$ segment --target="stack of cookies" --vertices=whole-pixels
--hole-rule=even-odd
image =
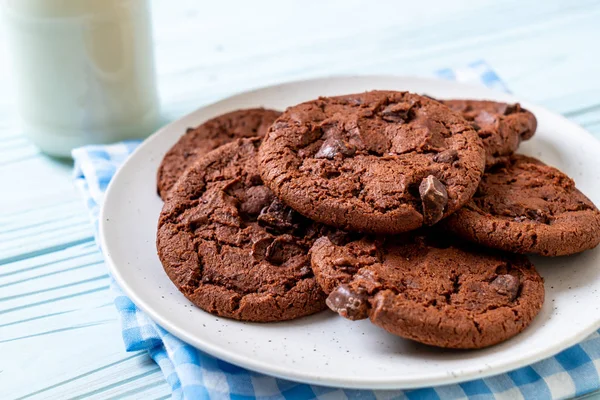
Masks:
[[[572,254],[593,248],[600,242],[600,211],[575,186],[570,177],[534,158],[514,154],[521,141],[532,137],[537,127],[535,115],[519,106],[489,101],[463,100],[440,100],[406,92],[376,91],[335,97],[324,97],[287,108],[283,113],[262,109],[241,110],[222,115],[186,132],[167,153],[158,171],[158,193],[165,201],[158,225],[157,242],[158,253],[167,275],[188,299],[207,312],[244,321],[269,322],[289,320],[329,309],[350,320],[367,319],[391,333],[429,345],[452,348],[480,348],[498,343],[520,333],[540,311],[544,300],[543,280],[525,254],[556,256]]]

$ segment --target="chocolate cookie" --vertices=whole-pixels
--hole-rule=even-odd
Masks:
[[[548,256],[555,256],[573,254],[595,247],[600,241],[600,213],[593,203],[575,187],[573,180],[555,168],[548,166],[536,159],[521,155],[514,155],[507,163],[494,167],[485,174],[474,198],[462,209],[445,222],[445,227],[464,238],[484,245],[517,253],[533,253]]]
[[[330,308],[346,318],[353,320],[368,318],[375,324],[396,335],[430,345],[451,348],[481,348],[501,342],[517,334],[527,327],[540,310],[544,300],[543,280],[526,257],[449,243],[440,238],[429,236],[406,235],[377,239],[364,238],[338,246],[326,237],[316,241],[312,249],[312,266],[318,281],[329,295],[326,302]]]
[[[257,168],[256,155],[260,138],[239,139],[201,157],[190,167],[173,188],[163,208],[158,225],[157,242],[158,255],[168,276],[188,299],[204,310],[222,316],[241,320],[262,322],[287,320],[315,313],[325,308],[325,298],[312,273],[308,252],[315,239],[323,234],[323,227],[303,217],[278,201],[269,189],[262,184]]]
[[[476,189],[484,169],[485,154],[479,136],[465,119],[437,101],[406,92],[373,91],[364,93],[335,97],[324,97],[288,108],[271,127],[259,151],[259,167],[264,181],[283,202],[313,220],[349,230],[392,234],[411,230],[436,223],[459,208],[471,198]]]
[[[530,139],[535,133],[537,126],[537,121],[534,114],[524,109],[518,104],[510,104],[492,101],[476,100],[438,100],[444,104],[463,115],[472,125],[482,140],[486,155],[486,168],[505,160],[517,150],[522,140]]]
[[[197,158],[220,146],[237,138],[252,137],[262,137],[272,123],[281,113],[277,111],[261,108],[239,110],[224,114],[209,120],[195,128],[190,128],[166,154],[163,159],[157,173],[157,190],[163,201],[172,187],[188,166],[192,164]]]

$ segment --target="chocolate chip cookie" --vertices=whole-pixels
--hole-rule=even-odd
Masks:
[[[472,125],[482,140],[486,155],[486,167],[490,167],[500,162],[506,161],[508,157],[516,151],[521,141],[530,139],[535,133],[537,126],[537,121],[534,114],[522,108],[519,103],[511,104],[499,102],[479,100],[438,100],[448,107],[462,114]]]
[[[443,224],[446,228],[466,239],[491,247],[517,253],[533,253],[548,256],[557,256],[577,253],[595,247],[600,241],[600,213],[594,204],[576,188],[573,180],[557,169],[546,165],[537,159],[521,155],[513,155],[506,164],[499,165],[486,172],[476,194],[470,202]]]
[[[271,191],[263,185],[257,167],[256,156],[260,138],[238,139],[222,146],[198,159],[173,187],[160,216],[157,237],[158,254],[168,276],[188,299],[201,308],[211,313],[240,320],[263,322],[287,320],[315,313],[325,308],[325,296],[316,281],[310,266],[308,252],[315,239],[323,234],[323,227],[303,217],[277,200]]]
[[[471,198],[476,189],[484,169],[485,155],[481,140],[468,121],[437,101],[407,92],[373,91],[364,93],[335,97],[324,97],[288,108],[270,128],[259,151],[259,167],[265,184],[285,203],[311,219],[347,230],[392,234],[434,224],[458,209]]]
[[[430,234],[406,235],[375,239],[363,238],[343,244],[335,244],[326,236],[316,241],[311,251],[312,266],[318,281],[328,295],[327,302],[330,309],[351,320],[369,318],[371,322],[396,335],[434,346],[465,349],[486,347],[508,339],[525,329],[541,309],[544,299],[543,280],[526,257],[497,252],[469,245],[451,243],[444,239]]]
[[[172,187],[188,166],[192,164],[197,158],[220,146],[237,138],[252,137],[262,137],[272,123],[281,113],[277,111],[261,108],[238,110],[221,115],[209,120],[195,128],[190,128],[166,154],[163,159],[157,173],[157,190],[163,201]]]

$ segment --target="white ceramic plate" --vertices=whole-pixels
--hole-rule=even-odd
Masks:
[[[219,114],[239,108],[262,106],[279,109],[323,95],[345,94],[374,89],[408,90],[443,98],[482,98],[513,102],[521,99],[484,88],[445,81],[404,77],[340,77],[282,84],[241,94],[200,109],[163,128],[143,143],[116,175],[108,189],[101,217],[100,229],[105,255],[113,276],[134,302],[162,326],[185,341],[217,357],[246,368],[293,380],[331,386],[380,389],[405,388],[439,385],[497,374],[549,357],[581,340],[600,327],[600,253],[596,249],[573,257],[533,259],[546,284],[546,304],[530,327],[513,339],[490,348],[474,351],[449,351],[417,344],[391,335],[365,321],[351,322],[328,312],[289,322],[265,324],[239,322],[215,317],[193,306],[176,288],[166,276],[156,254],[155,241],[156,226],[162,203],[156,194],[155,175],[162,156],[186,129]],[[521,152],[535,156],[567,173],[596,204],[600,204],[600,143],[580,127],[540,107],[520,101],[538,117],[538,131],[532,140],[523,143]]]

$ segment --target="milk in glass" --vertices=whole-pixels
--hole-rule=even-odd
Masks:
[[[91,143],[106,143],[146,136],[157,127],[159,114],[155,80],[149,6],[146,0],[2,0],[4,27],[8,41],[18,111],[21,117],[23,130],[43,151],[55,156],[69,156],[72,148]]]

